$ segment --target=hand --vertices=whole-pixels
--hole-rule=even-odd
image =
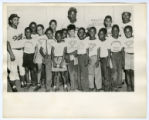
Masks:
[[[18,37],[18,40],[21,40],[23,36],[21,33]]]
[[[61,61],[60,66],[60,68],[63,68],[63,65]]]
[[[14,55],[10,55],[11,62],[12,61],[16,60],[15,59],[15,56]]]
[[[96,67],[99,67],[99,60],[97,60],[95,64]]]

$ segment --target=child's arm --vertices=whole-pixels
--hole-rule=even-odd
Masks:
[[[60,68],[64,67],[62,65],[64,61],[66,53],[66,46],[63,51],[63,54],[62,59],[60,64]]]
[[[54,47],[52,45],[51,52],[51,57],[53,64],[54,68],[55,67],[57,66],[55,61],[54,58],[55,54],[54,56]]]
[[[43,50],[42,46],[40,49],[40,53],[45,59],[46,56],[43,51]]]

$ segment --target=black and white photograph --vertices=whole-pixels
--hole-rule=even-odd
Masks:
[[[135,92],[134,58],[134,36],[133,29],[134,31],[133,22],[133,7],[131,6],[99,6],[59,6],[46,6],[42,7],[34,6],[11,6],[7,8],[7,66],[7,71],[8,75],[7,88],[7,92],[126,92]]]
[[[147,5],[144,3],[80,3],[54,3],[3,3],[3,27],[2,31],[3,35],[2,47],[3,65],[1,66],[3,70],[3,114],[4,118],[88,118],[106,118],[110,119],[117,118],[139,118],[141,119],[146,117],[147,93],[147,54],[146,50],[147,36]]]

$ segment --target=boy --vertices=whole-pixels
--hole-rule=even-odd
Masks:
[[[110,89],[110,82],[108,78],[109,78],[109,72],[108,74],[109,70],[109,56],[110,58],[109,51],[109,42],[106,38],[107,30],[105,28],[101,28],[98,33],[98,37],[100,41],[100,45],[99,52],[98,51],[99,55],[98,56],[100,57],[101,67],[102,78],[103,88],[105,91],[109,91]]]
[[[52,47],[52,71],[54,75],[54,91],[60,90],[59,89],[59,83],[58,85],[60,78],[61,78],[63,82],[64,91],[68,91],[66,77],[67,71],[66,73],[67,69],[65,61],[66,45],[64,41],[63,39],[62,41],[62,31],[60,30],[58,31],[56,31],[55,37],[57,41],[57,42],[54,43]]]
[[[89,36],[88,40],[89,50],[89,63],[88,68],[89,74],[88,78],[89,76],[89,87],[90,91],[94,91],[96,87],[96,91],[100,91],[102,87],[102,82],[101,73],[101,69],[99,60],[99,56],[97,56],[99,45],[100,45],[99,40],[97,40],[96,36],[95,38],[96,34],[96,29],[95,27],[91,27],[89,30]],[[95,85],[94,87],[94,83],[95,81]]]
[[[46,75],[46,91],[51,91],[52,89],[51,90],[52,78],[52,66],[51,53],[52,45],[54,44],[55,40],[53,38],[53,30],[51,28],[47,28],[49,29],[46,29],[45,33],[47,37],[47,38],[43,43],[40,49],[40,52],[43,57],[43,64],[45,65]]]
[[[22,39],[22,34],[18,28],[19,20],[20,17],[16,14],[11,14],[8,20],[9,24],[7,36],[7,45],[8,57],[7,61],[8,65],[8,68],[10,72],[9,76],[10,80],[10,84],[12,88],[13,93],[14,92],[18,92],[17,87],[19,88],[19,86],[16,86],[16,81],[19,80],[19,76],[18,72],[17,67],[19,67],[20,75],[20,81],[23,83],[24,80],[25,70],[23,66],[23,51],[22,49],[18,49],[12,45],[16,45],[15,42],[16,41],[20,41],[18,40]]]
[[[118,91],[119,90],[117,89],[122,87],[122,69],[124,66],[124,49],[123,40],[120,36],[119,38],[119,31],[120,33],[119,26],[115,24],[115,25],[112,26],[112,37],[109,38],[110,42],[110,46],[111,58],[113,67],[112,72],[113,70],[112,74],[113,82],[112,81],[112,86],[114,91]]]
[[[125,56],[125,65],[126,77],[127,91],[134,91],[134,51],[133,46],[134,42],[133,38],[134,39],[132,34],[133,32],[132,26],[129,26],[129,25],[125,27],[124,30],[124,31],[126,38],[124,42]]]
[[[78,60],[76,56],[77,54],[77,48],[78,40],[75,35],[75,31],[76,29],[75,25],[71,25],[71,24],[67,27],[68,33],[68,38],[66,39],[65,40],[67,47],[67,56],[66,61],[68,64],[68,70],[70,77],[71,90],[77,90],[78,86],[78,77],[77,79],[78,75],[77,76],[78,68]]]
[[[78,36],[80,40],[78,42],[78,47],[77,51],[78,57],[78,89],[84,91],[88,91],[89,87],[88,74],[88,56],[89,58],[88,53],[89,55],[88,43],[86,39],[85,40],[86,36],[86,33],[84,28],[82,27],[80,28],[79,28],[78,32]]]

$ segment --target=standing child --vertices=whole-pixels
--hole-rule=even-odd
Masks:
[[[40,49],[40,52],[43,57],[43,64],[45,65],[46,77],[46,85],[45,83],[46,87],[46,91],[50,91],[52,90],[51,86],[52,82],[52,66],[51,53],[52,45],[54,44],[55,40],[53,38],[53,30],[51,28],[47,28],[49,29],[46,29],[45,33],[47,37],[47,38],[43,43]]]
[[[89,76],[89,85],[90,91],[93,91],[95,88],[97,91],[101,91],[100,90],[102,87],[102,82],[101,73],[101,69],[99,60],[99,56],[97,56],[98,50],[100,43],[95,36],[96,34],[96,29],[95,27],[91,27],[89,30],[89,39],[88,43],[89,47],[89,63],[88,68],[89,74],[88,78]],[[95,82],[95,86],[94,84]]]
[[[102,87],[105,91],[109,91],[110,89],[110,84],[109,75],[108,77],[109,73],[108,73],[110,68],[109,67],[109,56],[110,58],[109,51],[109,42],[106,37],[107,31],[105,28],[101,28],[98,33],[98,37],[100,41],[99,55],[101,64],[101,68],[102,78],[103,87]]]
[[[89,55],[88,57],[89,52],[88,45],[88,41],[84,38],[86,38],[86,33],[84,28],[82,27],[80,28],[79,28],[78,32],[78,36],[80,40],[78,42],[78,47],[77,51],[78,57],[78,88],[79,90],[88,91],[89,87],[88,74],[88,61]]]
[[[37,73],[37,83],[38,81],[36,88],[33,90],[35,91],[39,90],[41,87],[41,79],[42,65],[43,58],[41,54],[40,53],[40,48],[44,41],[48,39],[47,38],[45,34],[44,36],[44,26],[40,24],[38,25],[37,26],[37,32],[39,36],[37,38],[37,43],[38,41],[37,45],[34,58],[34,61],[37,65],[37,70],[38,68]]]
[[[113,25],[112,30],[112,36],[113,37],[109,38],[110,42],[110,46],[111,58],[113,67],[112,72],[113,70],[112,77],[113,81],[112,84],[113,90],[115,91],[119,90],[117,89],[122,87],[122,69],[124,66],[124,50],[123,41],[122,37],[119,37],[119,31],[120,33],[119,26],[117,25]]]
[[[57,41],[57,42],[53,44],[52,51],[52,71],[54,75],[54,89],[55,91],[59,90],[59,82],[60,78],[63,80],[64,90],[68,91],[66,80],[66,73],[67,69],[65,61],[66,45],[64,41],[63,39],[62,41],[62,31],[58,30],[60,31],[56,31],[55,37]]]
[[[78,86],[78,74],[77,76],[78,72],[78,60],[76,56],[77,54],[77,44],[78,40],[75,35],[75,31],[76,29],[75,25],[69,25],[67,29],[68,31],[68,35],[67,39],[65,39],[67,46],[67,59],[66,59],[68,63],[68,70],[70,77],[71,90],[77,90]]]
[[[38,37],[37,30],[37,26],[36,22],[31,22],[29,25],[29,26],[31,30],[31,37],[34,38]]]
[[[125,65],[126,77],[127,91],[134,91],[134,49],[133,44],[134,46],[134,42],[133,38],[134,39],[132,34],[133,32],[132,26],[129,26],[129,25],[125,27],[124,30],[124,31],[126,38],[124,42],[125,56]]]

